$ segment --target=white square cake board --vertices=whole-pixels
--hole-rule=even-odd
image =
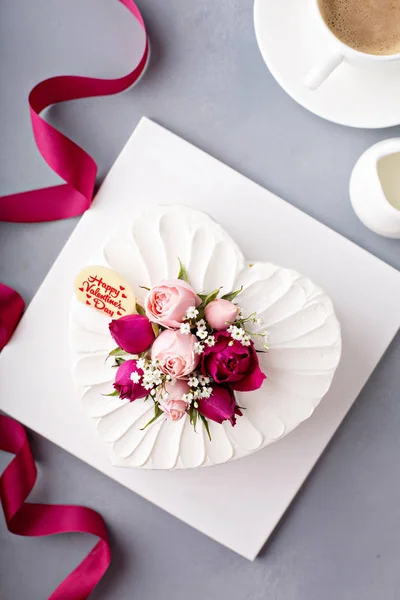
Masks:
[[[275,527],[364,385],[400,326],[400,273],[297,209],[151,121],[143,119],[131,137],[99,190],[92,208],[82,218],[27,310],[13,338],[0,356],[0,409],[135,492],[248,559],[254,559]],[[70,352],[68,342],[68,321],[73,279],[84,263],[104,241],[110,229],[159,204],[186,204],[205,211],[225,228],[237,242],[248,259],[267,260],[294,269],[311,278],[331,296],[343,330],[343,356],[332,387],[312,417],[286,438],[247,458],[220,466],[189,471],[163,472],[125,469],[112,466],[105,448],[74,396],[70,367]],[[21,381],[21,363],[25,375]]]

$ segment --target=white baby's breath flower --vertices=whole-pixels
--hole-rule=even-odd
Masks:
[[[194,408],[198,409],[199,405],[197,401],[195,401],[193,405],[194,407]]]
[[[154,388],[152,389],[151,389],[150,393],[153,397],[156,393],[156,390]]]
[[[200,396],[200,392],[201,393],[199,388],[196,388],[193,392],[193,394],[194,398],[198,398]]]
[[[142,358],[139,358],[136,362],[136,366],[140,369],[144,369],[146,365],[146,361]]]
[[[245,346],[250,346],[251,342],[251,339],[249,335],[245,335],[241,341],[242,345]]]
[[[198,376],[198,380],[201,386],[208,384],[210,382],[210,378],[207,376],[200,374]]]
[[[245,335],[245,330],[236,326],[232,326],[232,328],[230,332],[232,339],[241,341]]]
[[[163,391],[163,399],[167,400],[169,397],[169,393],[165,391],[164,393]]]
[[[130,376],[130,378],[135,384],[139,383],[140,379],[141,379],[141,375],[137,372],[132,372]]]
[[[202,354],[204,351],[204,345],[199,342],[196,342],[194,345],[194,350],[196,354]]]
[[[198,316],[199,312],[196,308],[195,306],[192,306],[188,308],[185,315],[185,320],[195,319]]]
[[[188,379],[188,383],[190,387],[197,387],[199,384],[198,378],[194,376],[193,376]]]
[[[156,367],[158,366],[160,362],[159,359],[152,359],[153,360],[151,362],[152,366]]]
[[[182,323],[180,326],[180,332],[183,334],[189,334],[190,332],[190,324],[188,323]]]
[[[196,333],[197,337],[201,339],[202,340],[206,339],[208,337],[208,333],[207,330],[203,329],[197,329]]]
[[[211,396],[212,392],[213,391],[211,387],[203,387],[201,391],[201,397],[204,398],[208,398]]]
[[[215,345],[215,338],[212,334],[205,339],[205,343],[206,345],[211,347]]]
[[[206,321],[204,319],[200,319],[200,320],[196,322],[196,325],[198,329],[202,329],[206,328]]]

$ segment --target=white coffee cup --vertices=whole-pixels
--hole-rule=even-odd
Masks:
[[[330,29],[322,16],[318,0],[309,0],[309,6],[312,18],[315,26],[322,34],[321,39],[325,40],[326,44],[326,55],[317,63],[310,70],[304,78],[303,83],[311,90],[316,90],[331,74],[344,61],[366,66],[370,65],[378,65],[386,62],[400,60],[400,53],[388,55],[380,55],[370,54],[356,50],[340,41]]]

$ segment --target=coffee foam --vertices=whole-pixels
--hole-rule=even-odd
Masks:
[[[347,45],[361,52],[377,55],[392,55],[400,52],[400,0],[318,0],[321,13],[326,23],[337,38]]]

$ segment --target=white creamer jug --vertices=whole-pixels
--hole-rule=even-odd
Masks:
[[[400,238],[400,138],[392,138],[378,143],[369,148],[360,158],[353,169],[350,181],[350,196],[353,207],[357,215],[366,226],[377,234],[392,238]]]

